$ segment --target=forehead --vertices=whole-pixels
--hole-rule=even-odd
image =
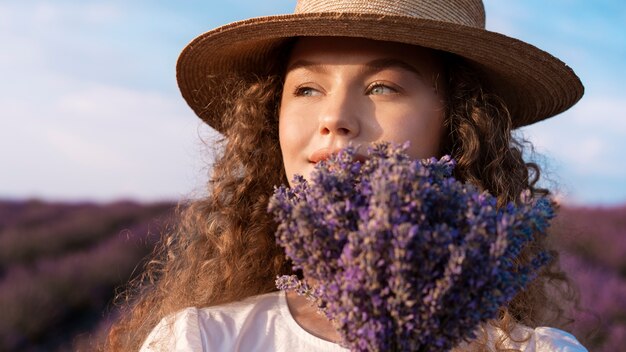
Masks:
[[[303,60],[330,65],[341,65],[360,64],[379,59],[398,59],[427,71],[440,71],[441,64],[439,56],[434,50],[402,43],[379,41],[361,38],[335,37],[303,37],[296,40],[289,57],[287,66],[296,61]]]

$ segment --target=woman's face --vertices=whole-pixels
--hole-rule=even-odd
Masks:
[[[440,62],[430,50],[402,44],[351,38],[312,37],[299,39],[294,46],[288,61],[279,114],[279,138],[286,173],[290,181],[296,173],[307,178],[317,162],[326,158],[332,153],[351,144],[358,147],[362,154],[371,142],[384,141],[397,143],[410,142],[409,154],[415,158],[424,158],[438,155],[444,129],[444,103],[440,93],[436,93],[437,78],[442,70]]]

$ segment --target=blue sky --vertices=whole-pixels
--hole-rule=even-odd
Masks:
[[[211,160],[210,146],[215,134],[198,120],[180,97],[176,87],[174,67],[179,51],[195,36],[218,25],[249,17],[291,12],[296,2],[284,0],[256,1],[247,0],[215,1],[119,1],[46,1],[23,0],[0,2],[0,163],[0,198],[41,198],[53,200],[88,200],[107,201],[122,198],[146,200],[175,199],[202,195]],[[527,41],[555,55],[573,67],[585,84],[587,94],[577,106],[557,117],[521,130],[522,134],[536,145],[539,160],[545,164],[548,183],[569,203],[603,205],[626,203],[626,83],[626,3],[619,1],[551,0],[486,0],[487,28]]]

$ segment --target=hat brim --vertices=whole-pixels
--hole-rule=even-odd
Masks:
[[[198,116],[218,131],[224,132],[220,119],[222,105],[219,100],[222,95],[217,89],[224,88],[216,83],[215,77],[226,76],[250,77],[266,67],[277,47],[287,38],[306,36],[335,36],[358,37],[416,45],[452,53],[468,59],[482,70],[491,87],[507,105],[513,119],[513,127],[528,125],[566,111],[582,97],[584,90],[582,83],[570,67],[550,54],[522,41],[483,29],[431,20],[405,17],[342,13],[307,13],[261,17],[232,23],[207,32],[197,37],[182,51],[177,64],[177,81],[183,97]]]

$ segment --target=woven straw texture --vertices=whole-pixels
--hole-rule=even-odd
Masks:
[[[284,60],[280,47],[288,38],[303,36],[334,36],[357,37],[411,44],[448,52],[464,57],[481,72],[485,80],[506,103],[513,117],[514,127],[520,127],[548,118],[566,110],[581,98],[584,90],[581,82],[569,67],[553,56],[527,43],[484,29],[485,17],[482,1],[467,0],[300,0],[294,14],[262,17],[232,23],[205,33],[194,39],[181,53],[177,66],[177,79],[182,95],[198,116],[218,131],[225,132],[220,120],[225,108],[222,94],[228,94],[228,89],[220,82],[219,77],[240,77],[244,79],[254,76],[268,74],[273,63]]]
[[[484,9],[481,1],[477,0],[466,0],[444,1],[447,4],[443,7],[440,0],[405,1],[401,0],[357,0],[351,1],[321,0],[302,0],[299,1],[294,13],[298,14],[305,13],[327,12],[348,13],[361,13],[396,16],[402,16],[442,21],[480,28],[484,28],[485,24],[485,18]]]

